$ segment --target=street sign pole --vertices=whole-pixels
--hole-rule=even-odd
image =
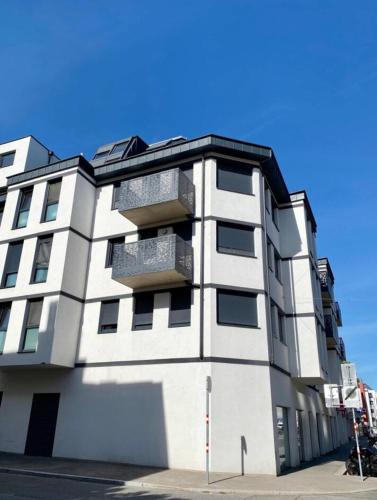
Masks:
[[[357,425],[355,415],[355,409],[353,408],[352,407],[353,423],[355,435],[356,443],[358,458],[359,467],[360,477],[363,482],[363,476],[360,451],[358,436]]]
[[[208,376],[206,380],[206,415],[205,419],[206,427],[206,448],[205,446],[206,454],[206,469],[207,481],[207,485],[209,485],[209,414],[210,410],[209,408],[210,402],[211,382],[211,378]]]

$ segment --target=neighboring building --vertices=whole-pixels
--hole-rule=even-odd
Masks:
[[[333,277],[326,258],[316,262],[316,223],[305,192],[289,193],[271,148],[211,135],[191,140],[179,137],[149,146],[137,136],[100,147],[91,162],[80,156],[48,164],[42,157],[33,170],[25,164],[4,168],[4,212],[0,230],[0,290],[2,354],[0,358],[0,450],[10,452],[115,461],[155,466],[203,470],[205,466],[206,378],[211,377],[210,414],[210,466],[213,471],[240,472],[242,452],[245,472],[273,474],[330,451],[347,440],[346,421],[342,414],[324,407],[322,387],[325,382],[339,383],[339,362],[346,357],[336,329],[342,323],[332,292]],[[17,141],[2,146],[8,151]]]

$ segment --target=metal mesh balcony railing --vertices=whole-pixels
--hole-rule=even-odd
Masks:
[[[188,213],[192,213],[194,209],[194,185],[188,178],[179,168],[169,170],[144,176],[122,182],[121,187],[119,209],[121,212],[125,211],[170,201],[177,199],[184,205]]]
[[[113,279],[120,280],[129,277],[167,271],[174,271],[184,279],[188,280],[192,280],[193,266],[193,251],[191,246],[175,234],[171,234],[150,239],[129,243],[115,248],[112,275]]]

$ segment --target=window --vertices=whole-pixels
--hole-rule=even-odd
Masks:
[[[113,149],[111,150],[110,154],[123,153],[127,147],[127,146],[129,143],[129,141],[125,142],[124,142],[114,145]]]
[[[279,254],[275,248],[274,249],[274,265],[275,275],[278,280],[281,281],[281,258]]]
[[[276,227],[278,228],[278,207],[275,200],[273,196],[271,196],[271,205],[272,215],[272,219]]]
[[[272,212],[271,211],[270,204],[270,195],[268,187],[266,185],[265,190],[265,207],[268,213]]]
[[[13,165],[14,163],[15,155],[15,151],[6,153],[0,155],[0,168],[4,167],[8,167]]]
[[[120,187],[120,182],[118,182],[113,185],[113,192],[112,205],[112,209],[117,209],[119,208],[120,196],[120,191],[121,185]]]
[[[28,301],[27,308],[27,317],[22,348],[22,352],[36,352],[38,344],[39,328],[40,322],[43,303],[43,299],[39,299],[37,300],[32,300]]]
[[[134,300],[134,309],[133,326],[133,330],[140,330],[151,329],[153,324],[153,317],[154,297],[154,293],[144,293],[135,295]]]
[[[5,207],[5,201],[0,201],[0,224],[1,226],[4,211]]]
[[[217,324],[251,327],[257,327],[258,323],[257,316],[257,298],[256,294],[246,292],[242,292],[219,289],[217,291]]]
[[[218,159],[217,164],[217,188],[228,191],[251,195],[252,193],[252,168],[247,165],[221,163]]]
[[[118,316],[119,306],[119,300],[115,300],[111,301],[106,301],[101,303],[100,319],[98,333],[102,334],[109,333],[113,333],[117,331]]]
[[[4,271],[2,283],[2,287],[8,288],[16,286],[17,277],[21,255],[23,246],[23,242],[17,242],[15,243],[10,243],[8,247],[7,256]]]
[[[14,228],[22,228],[27,226],[27,224],[30,208],[32,197],[33,187],[21,190],[20,194],[18,210],[17,211],[17,215],[15,223]]]
[[[272,300],[271,303],[271,323],[273,336],[280,340],[283,343],[285,343],[285,316],[283,312]]]
[[[180,288],[173,290],[170,294],[170,300],[169,323],[169,327],[189,326],[191,322],[191,298],[192,292],[191,288]]]
[[[104,157],[108,155],[110,150],[105,150],[107,151],[104,151],[96,153],[93,159],[96,160]]]
[[[268,265],[270,270],[273,271],[273,262],[272,253],[274,250],[274,248],[271,241],[269,240],[267,240],[267,253]]]
[[[118,237],[120,238],[116,238],[108,240],[107,254],[106,257],[106,266],[107,268],[112,267],[114,254],[116,248],[122,247],[125,242],[125,237]]]
[[[11,308],[11,303],[1,303],[0,306],[0,354],[4,353],[3,352],[6,334],[7,332],[10,314]]]
[[[62,181],[60,180],[49,181],[47,185],[47,194],[46,205],[44,211],[43,221],[45,222],[52,221],[56,220],[57,216],[58,207]]]
[[[38,239],[37,246],[35,262],[32,277],[32,283],[39,283],[46,282],[47,278],[50,256],[51,252],[52,240],[53,236],[46,236]]]
[[[244,256],[254,256],[254,228],[249,226],[222,222],[217,222],[217,250],[218,252]]]

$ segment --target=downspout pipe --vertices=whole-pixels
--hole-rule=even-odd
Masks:
[[[205,209],[205,158],[203,154],[201,161],[201,213],[200,217],[201,225],[200,248],[200,329],[199,350],[199,354],[200,360],[204,360],[204,260],[205,238],[205,229],[204,225]]]

